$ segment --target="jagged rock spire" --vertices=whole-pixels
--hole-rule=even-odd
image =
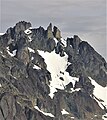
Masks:
[[[51,22],[47,28],[47,30],[53,31],[52,30],[52,24]]]
[[[30,22],[21,21],[17,23],[16,23],[15,27],[13,29],[14,29],[15,33],[19,33],[20,31],[24,31],[32,26]],[[5,32],[7,33],[11,33],[12,29],[12,28],[10,28]]]
[[[51,22],[47,28],[47,38],[49,39],[53,38],[52,25],[52,24]]]
[[[47,28],[47,35],[48,39],[51,38],[55,37],[56,38],[59,40],[61,39],[61,33],[59,29],[55,26],[53,28],[53,32],[52,29],[52,24],[51,22]]]
[[[18,32],[21,30],[23,30],[23,31],[29,28],[30,26],[31,28],[31,23],[29,22],[22,21],[18,23],[17,23],[15,27],[15,31]]]
[[[63,46],[63,39],[60,40],[61,36],[60,30],[56,26],[52,31],[53,28],[51,22],[46,31],[43,27],[28,29],[31,25],[24,21],[17,23],[15,27],[10,28],[7,33],[0,37],[0,120],[34,120],[67,120],[71,119],[80,120],[90,120],[91,118],[94,120],[102,120],[102,116],[106,113],[107,109],[105,105],[103,104],[105,100],[98,96],[97,99],[96,89],[101,88],[103,94],[102,86],[106,90],[105,88],[107,84],[107,63],[87,42],[83,41],[76,35],[72,38],[67,38],[67,46]],[[27,34],[26,29],[30,30],[30,34]],[[59,42],[57,40],[52,38],[53,37],[58,38]],[[95,85],[95,90],[93,89]]]
[[[61,32],[55,25],[53,29],[53,34],[55,38],[60,39],[61,39]]]

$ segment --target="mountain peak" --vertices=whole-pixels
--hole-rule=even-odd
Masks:
[[[105,99],[106,92],[107,88],[107,64],[103,57],[97,53],[91,45],[86,41],[82,41],[78,35],[74,35],[74,37],[63,39],[61,35],[61,31],[55,25],[53,29],[51,22],[46,30],[42,27],[36,28],[32,28],[30,22],[21,21],[13,27],[9,28],[5,34],[0,36],[0,106],[0,120],[36,120],[83,120],[88,120],[92,119],[97,120],[102,120],[106,117],[105,113],[107,112],[106,104],[107,106],[107,99]]]
[[[47,28],[47,30],[53,31],[52,30],[52,24],[51,22]]]
[[[52,24],[51,22],[47,28],[47,35],[48,39],[50,39],[54,37],[53,35],[52,28]]]

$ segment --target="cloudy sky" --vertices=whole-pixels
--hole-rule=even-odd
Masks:
[[[62,31],[62,35],[64,38],[69,37],[75,34],[77,34],[83,40],[85,40],[89,42],[95,49],[97,51],[104,57],[107,59],[106,50],[107,52],[106,45],[107,47],[106,36],[106,0],[0,0],[0,32],[5,32],[8,27],[13,26],[19,21],[23,20],[31,22],[33,27],[37,27],[42,26],[46,28],[50,22],[52,22],[54,26],[55,25]]]

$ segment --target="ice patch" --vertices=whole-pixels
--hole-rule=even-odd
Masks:
[[[46,113],[42,111],[37,107],[39,106],[34,106],[35,109],[47,116],[54,117],[56,117],[51,113]]]
[[[66,85],[70,83],[71,82],[72,82],[74,87],[75,83],[75,82],[79,80],[79,78],[73,77],[70,76],[68,72],[66,72],[66,69],[68,65],[68,56],[66,53],[64,57],[60,57],[60,55],[55,53],[55,51],[51,52],[51,53],[38,50],[39,54],[44,58],[47,65],[47,68],[50,73],[51,73],[52,81],[50,83],[50,93],[49,95],[52,99],[53,97],[55,92],[57,91],[56,88],[59,89],[64,90]],[[59,79],[62,78],[63,78],[63,80]]]
[[[70,114],[64,109],[61,111],[62,115],[66,114]]]

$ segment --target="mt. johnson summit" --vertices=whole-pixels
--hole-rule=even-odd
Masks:
[[[21,21],[11,28],[7,29],[6,33],[0,35],[0,120],[107,120],[107,64],[103,57],[96,52],[86,41],[82,41],[76,34],[74,37],[68,38],[66,40],[61,37],[61,32],[56,26],[52,27],[52,24],[49,25],[46,30],[42,27],[36,28],[32,28],[30,22]]]

